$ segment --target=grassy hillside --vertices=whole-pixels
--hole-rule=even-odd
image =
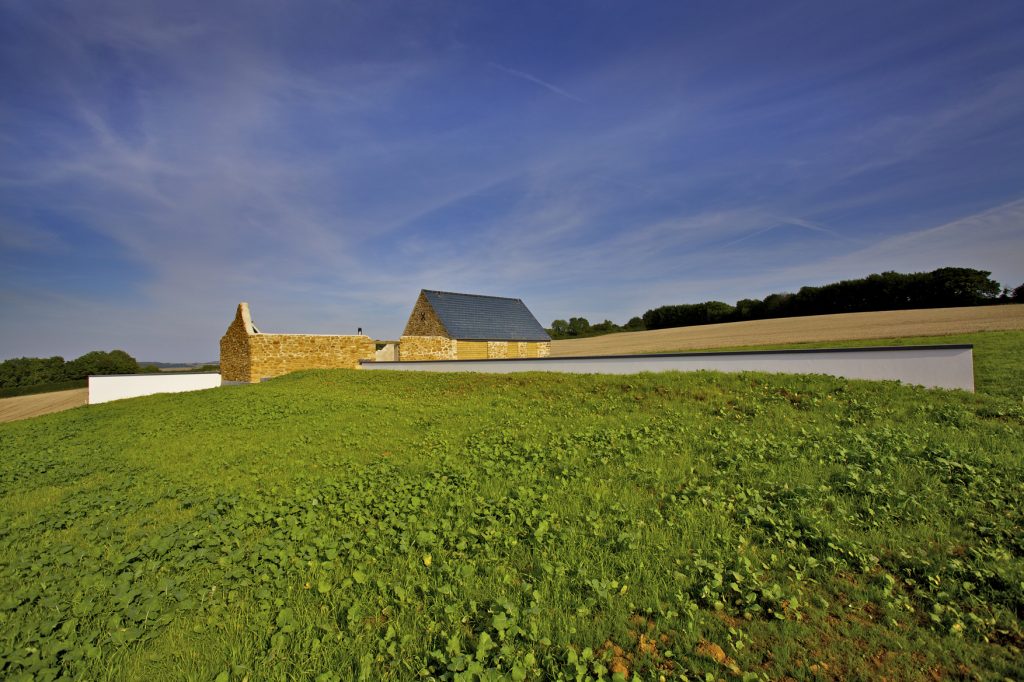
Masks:
[[[1020,679],[1024,599],[1024,406],[1019,399],[815,377],[710,374],[619,376],[433,374],[323,370],[256,385],[122,401],[0,426],[0,675],[8,679],[315,679],[499,679],[574,679],[632,673],[643,679],[880,679]]]

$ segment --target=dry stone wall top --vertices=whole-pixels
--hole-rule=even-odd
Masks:
[[[359,360],[372,360],[375,356],[375,342],[366,335],[263,334],[256,332],[252,324],[247,303],[240,303],[234,320],[221,340],[221,374],[225,380],[254,382],[305,369],[359,368]]]

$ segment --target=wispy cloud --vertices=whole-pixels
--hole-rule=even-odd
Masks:
[[[46,253],[53,254],[68,250],[68,246],[57,232],[34,225],[17,222],[0,217],[0,251]]]
[[[856,244],[860,241],[848,237],[835,230],[801,218],[793,217],[777,218],[775,223],[766,226],[743,235],[738,238],[725,243],[719,248],[726,249],[746,241],[786,226],[795,226],[813,232],[826,235],[832,238],[852,244]]]
[[[0,355],[27,353],[47,342],[64,354],[117,345],[150,359],[209,360],[238,300],[249,300],[264,328],[328,333],[361,326],[382,338],[398,334],[419,287],[523,296],[543,321],[578,314],[620,321],[662,303],[745,297],[880,270],[967,264],[991,270],[1007,284],[1024,279],[1018,198],[1023,181],[1020,85],[1024,39],[1004,7],[942,19],[882,3],[838,18],[827,6],[804,8],[773,6],[750,22],[725,15],[695,18],[686,4],[582,16],[549,6],[552,21],[522,34],[506,28],[520,13],[490,5],[478,12],[396,11],[385,6],[259,5],[256,10],[185,3],[12,4],[0,11],[4,96],[0,108],[0,312],[18,325],[0,325]],[[787,33],[796,25],[816,25],[815,38]],[[569,90],[533,74],[559,74]],[[530,72],[509,68],[529,53]],[[74,323],[75,339],[62,333],[62,320]],[[868,46],[858,36],[881,26]]]
[[[585,103],[584,100],[569,92],[564,89],[528,73],[516,69],[510,68],[494,62],[488,62],[489,66],[515,77],[522,79],[540,86],[551,92],[571,100],[581,103]]]
[[[844,249],[829,256],[807,262],[792,256],[786,244],[772,248],[758,247],[766,256],[777,264],[770,270],[707,283],[708,288],[731,292],[737,298],[744,296],[760,296],[779,291],[794,291],[801,286],[820,284],[882,271],[921,272],[947,266],[973,267],[992,272],[995,279],[1006,285],[1015,286],[1024,279],[1019,260],[1024,251],[1024,199],[1018,199],[937,225],[908,230],[853,249]],[[741,252],[741,258],[749,257],[749,253]]]

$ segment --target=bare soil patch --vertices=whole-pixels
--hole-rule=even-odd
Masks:
[[[590,338],[552,341],[551,356],[558,357],[653,353],[744,346],[862,339],[944,335],[985,331],[1024,330],[1024,304],[840,314],[752,321],[614,334]]]
[[[0,399],[0,422],[8,422],[65,410],[88,404],[88,388],[70,390]]]

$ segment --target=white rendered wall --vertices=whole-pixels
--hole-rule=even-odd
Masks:
[[[892,380],[929,387],[974,391],[973,353],[971,345],[951,346],[917,346],[849,349],[805,349],[789,351],[763,351],[584,357],[494,360],[384,362],[361,362],[361,368],[375,370],[502,373],[536,371],[580,373],[630,374],[644,372],[713,370],[729,372],[748,371],[801,374],[825,374],[853,379]]]
[[[122,399],[161,393],[181,392],[213,388],[221,386],[221,377],[219,373],[186,374],[156,374],[93,376],[88,377],[89,394],[88,399],[89,404],[97,404]]]

